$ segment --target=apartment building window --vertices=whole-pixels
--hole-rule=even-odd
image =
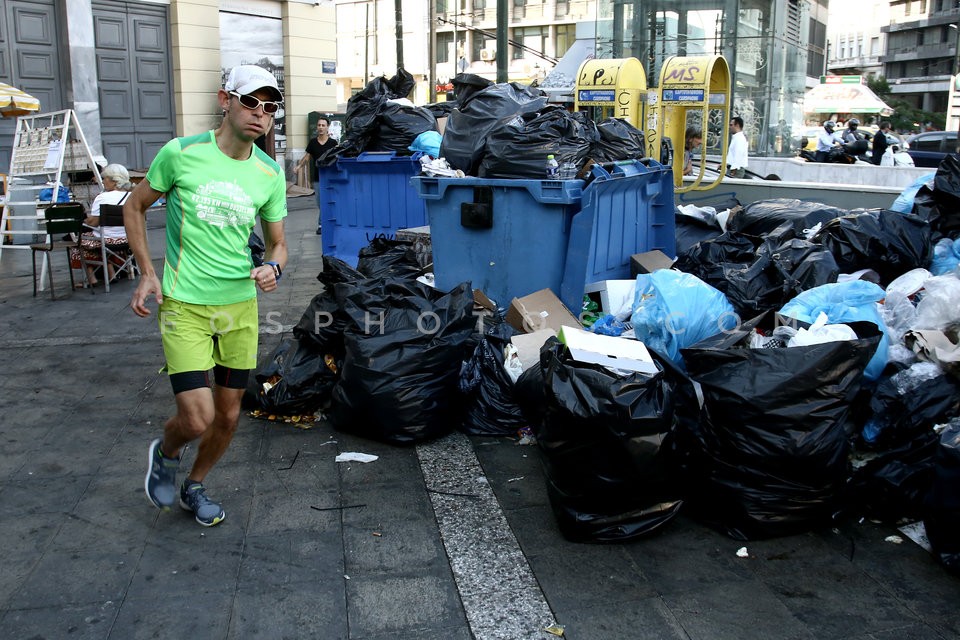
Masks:
[[[572,24],[562,24],[556,26],[556,36],[555,43],[556,47],[555,56],[558,58],[564,55],[572,45],[575,40],[576,25]]]
[[[872,37],[870,44],[870,56],[878,56],[880,52],[879,37]]]
[[[439,14],[444,14],[448,12],[448,8],[453,3],[448,0],[436,0],[436,12]]]
[[[480,52],[487,48],[490,51],[495,51],[496,47],[496,38],[487,38],[481,34],[475,32],[473,39],[473,43],[471,48],[472,58],[474,61],[483,59]]]
[[[442,32],[436,34],[436,47],[437,63],[446,63],[451,61],[453,57],[453,32]]]
[[[542,53],[544,52],[546,40],[548,36],[548,27],[522,27],[513,29],[513,39],[527,47],[527,51],[532,50]],[[514,45],[511,49],[511,59],[519,59],[525,57],[527,54],[525,50]]]
[[[827,45],[826,28],[826,24],[810,17],[809,24],[809,40],[807,62],[807,75],[815,77],[824,74],[826,70],[825,61],[825,52]]]

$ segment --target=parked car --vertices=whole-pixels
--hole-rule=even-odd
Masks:
[[[906,141],[909,146],[907,152],[914,160],[915,166],[936,168],[948,153],[958,153],[958,131],[930,131],[921,133],[908,137]]]

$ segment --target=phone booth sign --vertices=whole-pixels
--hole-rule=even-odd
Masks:
[[[684,152],[686,148],[686,136],[688,114],[698,113],[701,129],[711,122],[711,112],[722,121],[722,128],[720,149],[722,158],[726,157],[729,129],[731,90],[729,67],[723,56],[704,56],[684,57],[674,56],[667,59],[661,70],[660,81],[657,94],[656,120],[662,132],[661,136],[653,141],[649,154],[653,157],[660,157],[664,138],[668,138],[678,151],[671,156],[676,191],[705,190],[713,187],[723,179],[723,171],[712,183],[701,185],[706,163],[705,145],[701,145],[699,170],[692,184],[683,187]]]
[[[583,62],[577,73],[577,80],[574,93],[575,103],[574,108],[578,111],[585,107],[600,107],[603,118],[614,117],[625,120],[638,129],[642,129],[641,110],[641,100],[647,89],[645,72],[638,59],[631,57],[620,59],[590,59]]]

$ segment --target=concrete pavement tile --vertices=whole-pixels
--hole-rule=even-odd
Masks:
[[[876,632],[860,636],[850,638],[850,640],[942,640],[958,637],[955,630],[944,634],[929,626],[921,623],[915,623],[903,627],[882,632]]]
[[[233,592],[236,587],[236,578],[241,560],[240,549],[223,550],[219,541],[212,531],[199,531],[204,528],[193,523],[194,528],[198,530],[192,543],[173,541],[161,535],[155,535],[145,546],[127,590],[127,598],[138,599],[155,597],[159,594],[170,594],[174,593],[197,594],[216,592]]]
[[[337,583],[331,584],[320,583],[272,585],[270,589],[240,589],[236,595],[227,637],[240,639],[255,638],[269,638],[273,640],[300,640],[304,638],[322,638],[326,640],[346,640],[350,637],[347,626],[346,605],[341,577]]]
[[[104,602],[78,606],[32,608],[8,611],[0,620],[0,625],[6,638],[40,639],[45,638],[71,638],[71,640],[98,640],[108,638],[120,606],[120,600],[109,600]]]
[[[361,638],[377,634],[394,633],[397,638],[417,638],[419,631],[445,627],[455,627],[466,622],[452,577],[447,579],[432,575],[415,575],[416,568],[411,568],[411,575],[405,577],[393,576],[376,576],[352,578],[346,581],[348,612],[351,637]]]
[[[553,609],[561,611],[571,608],[598,606],[645,599],[657,595],[657,588],[639,569],[621,545],[602,545],[582,544],[576,547],[546,548],[534,554],[527,553],[529,563]]]
[[[14,553],[4,553],[3,566],[3,571],[0,571],[0,613],[5,609],[11,597],[18,591],[42,556],[40,551],[33,553],[21,555],[14,555]],[[4,628],[0,624],[0,629]]]
[[[106,551],[96,548],[90,550],[74,552],[51,550],[45,553],[22,583],[20,589],[9,599],[9,609],[25,609],[39,607],[101,603],[109,600],[118,601],[123,598],[136,567],[139,550],[127,553],[121,553],[114,549]]]
[[[545,627],[556,623],[549,609],[537,605],[540,594],[532,594],[536,587],[525,589],[508,589],[496,592],[497,607],[484,606],[484,594],[479,593],[473,598],[476,602],[469,603],[468,598],[464,598],[471,631],[477,640],[493,640],[542,639],[556,637],[544,631]]]
[[[262,477],[257,483],[246,535],[253,536],[271,535],[291,531],[326,531],[339,529],[340,523],[340,515],[338,511],[317,511],[310,506],[323,508],[342,505],[337,490],[320,487],[294,488],[288,491],[283,485],[275,481],[267,482]],[[275,471],[264,472],[264,477],[269,478]]]
[[[954,615],[957,611],[957,604],[960,600],[960,581],[937,564],[932,555],[908,539],[892,526],[866,522],[861,525],[851,525],[843,528],[840,537],[849,534],[854,542],[852,564],[880,585],[887,592],[923,620],[933,619]],[[896,534],[905,541],[901,544],[895,544],[885,541],[885,537]]]
[[[436,524],[414,516],[403,519],[385,520],[375,525],[365,526],[344,525],[342,535],[345,564],[345,572],[351,576],[372,573],[398,573],[409,572],[413,566],[433,569],[447,566],[447,558],[437,532]]]
[[[109,638],[117,640],[181,640],[187,638],[205,638],[224,637],[230,624],[235,600],[235,592],[204,592],[158,588],[146,597],[128,598],[123,601]]]
[[[315,583],[319,585],[334,582],[337,590],[342,592],[344,571],[343,548],[339,532],[335,531],[320,532],[303,531],[277,535],[248,537],[243,548],[238,581],[238,589],[253,591],[279,585],[289,585],[297,583]]]
[[[568,640],[590,640],[595,639],[614,640],[689,640],[690,637],[659,597],[653,596],[641,599],[615,603],[596,603],[579,607],[561,608],[558,613],[558,623],[565,627],[564,637]]]
[[[735,553],[744,543],[727,537],[681,515],[676,518],[652,536],[640,539],[624,547],[642,573],[663,595],[682,594],[688,591],[697,591],[716,585],[732,584],[754,579],[749,567]]]
[[[723,584],[709,584],[700,589],[662,596],[664,603],[691,640],[768,640],[773,637],[782,640],[821,640],[825,638],[839,638],[847,636],[824,635],[811,630],[803,621],[798,619],[782,601],[756,580],[734,580]]]
[[[415,449],[395,447],[384,451],[380,450],[371,451],[369,446],[365,446],[361,449],[345,449],[341,446],[340,451],[354,451],[378,455],[379,459],[370,463],[338,463],[342,483],[346,487],[360,487],[388,483],[419,484],[422,492],[423,486],[419,462]],[[333,450],[331,454],[335,456],[337,452]]]
[[[857,564],[827,557],[815,561],[791,562],[777,562],[775,568],[761,573],[763,582],[793,613],[796,618],[804,622],[816,637],[845,637],[859,633],[873,633],[902,627],[922,620],[916,613],[873,577],[864,573]],[[749,564],[764,562],[759,559]]]
[[[416,640],[478,640],[476,636],[472,635],[468,625],[465,623],[455,627],[424,629],[416,629]],[[351,640],[398,640],[398,636],[394,632],[389,632],[384,634],[379,634],[359,636],[353,635],[350,636]]]
[[[365,504],[364,508],[348,509],[343,511],[342,517],[344,526],[351,526],[361,528],[375,528],[394,521],[400,521],[412,518],[422,518],[428,522],[433,522],[433,511],[430,500],[427,496],[420,478],[402,478],[398,476],[396,483],[384,483],[373,485],[344,485],[341,490],[344,505]],[[380,461],[376,461],[368,464],[376,464]]]
[[[38,478],[18,474],[3,485],[4,489],[0,494],[0,513],[19,514],[52,514],[58,518],[59,514],[72,512],[91,480],[93,476],[85,474]],[[37,497],[43,495],[43,500]]]

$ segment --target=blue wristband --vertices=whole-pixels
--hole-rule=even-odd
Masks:
[[[277,262],[273,261],[265,261],[264,264],[270,265],[274,267],[275,281],[279,282],[281,278],[282,274],[282,270],[280,266]]]

